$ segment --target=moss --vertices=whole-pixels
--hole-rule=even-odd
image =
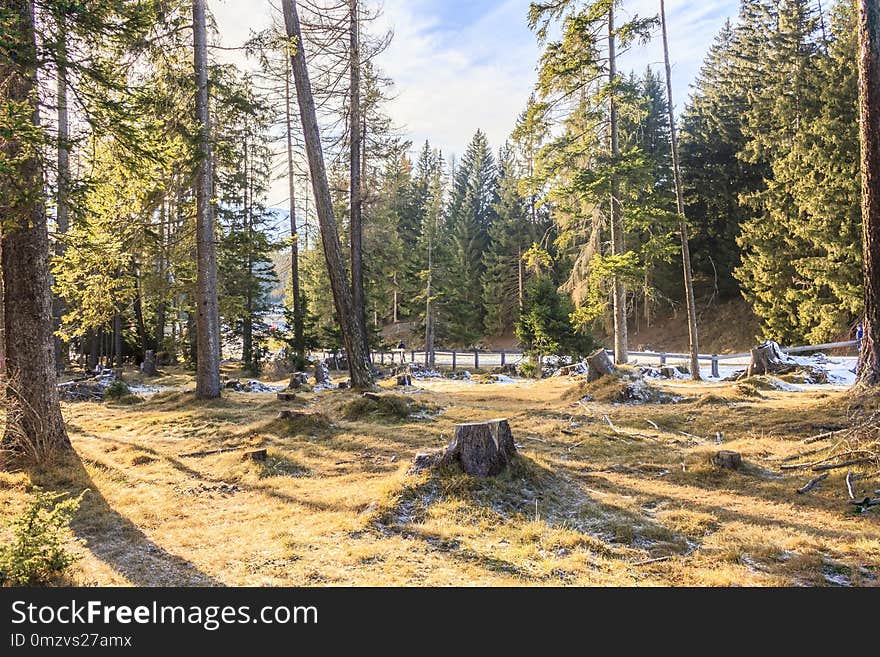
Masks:
[[[402,420],[407,418],[413,413],[432,410],[432,407],[424,403],[418,402],[407,396],[387,393],[368,397],[357,397],[347,402],[343,408],[343,414],[346,419],[355,420],[373,417],[390,420]]]

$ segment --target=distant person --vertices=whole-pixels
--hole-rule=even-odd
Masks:
[[[402,341],[400,341],[397,345],[397,349],[406,349],[406,346],[404,342]]]
[[[856,326],[856,330],[855,334],[857,345],[857,351],[860,352],[861,350],[861,345],[864,331],[863,330],[863,326],[862,322],[858,322]]]

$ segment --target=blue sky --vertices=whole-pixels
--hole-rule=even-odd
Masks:
[[[395,36],[390,46],[379,58],[379,66],[395,81],[394,98],[388,108],[393,119],[417,145],[426,139],[449,155],[460,155],[475,131],[482,128],[496,149],[508,136],[533,87],[540,48],[526,24],[528,0],[362,0],[374,4],[378,1],[384,6],[380,26],[394,29]],[[666,5],[676,109],[684,105],[705,53],[727,17],[736,18],[738,0],[667,0]],[[269,22],[270,4],[261,0],[209,0],[209,6],[216,17],[224,45],[241,45],[251,29],[260,29]],[[633,49],[622,58],[621,69],[643,71],[647,65],[662,68],[662,52],[659,36],[650,45]],[[658,12],[659,0],[622,0],[621,9],[624,15],[650,16]]]

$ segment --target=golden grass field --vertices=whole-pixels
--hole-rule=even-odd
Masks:
[[[403,420],[378,415],[349,391],[304,392],[296,402],[278,402],[273,393],[227,393],[220,401],[198,402],[187,392],[163,392],[141,404],[75,403],[63,405],[75,453],[44,469],[0,472],[0,525],[19,513],[32,486],[75,492],[90,489],[72,523],[71,546],[80,555],[68,582],[79,585],[393,585],[522,585],[707,586],[876,585],[880,576],[880,515],[876,509],[858,515],[848,503],[843,470],[835,470],[814,491],[795,493],[814,473],[779,470],[781,462],[816,445],[804,445],[801,439],[847,423],[845,390],[749,393],[731,384],[664,383],[663,389],[697,400],[672,404],[615,405],[605,401],[578,402],[582,385],[561,376],[541,381],[482,385],[449,381],[416,383],[408,392],[417,413]],[[454,472],[406,474],[416,452],[445,445],[456,423],[506,416],[522,458],[498,479],[476,480]],[[709,463],[720,432],[724,448],[741,452],[745,462],[741,471],[718,470]],[[243,445],[268,447],[270,459],[263,463],[242,460],[240,450],[195,457],[180,454]],[[192,386],[191,375],[176,371],[150,384]],[[856,497],[873,494],[880,480],[868,477],[856,481]],[[289,408],[309,413],[304,419],[276,420],[278,411]],[[616,433],[602,417],[608,416],[621,433]]]

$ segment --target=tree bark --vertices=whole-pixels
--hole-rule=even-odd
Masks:
[[[615,275],[612,283],[613,295],[614,343],[615,360],[616,364],[626,364],[628,359],[626,292],[623,282],[619,276]],[[611,239],[611,255],[622,255],[625,248],[624,229],[619,200],[619,178],[613,172],[611,182],[610,209]],[[616,166],[619,157],[618,112],[616,93],[613,88],[609,96],[610,112],[611,152],[613,166]],[[608,29],[609,84],[614,85],[617,79],[614,15],[613,4],[609,10]]]
[[[70,176],[69,153],[69,123],[67,93],[66,38],[65,17],[60,11],[56,17],[58,33],[58,56],[56,81],[57,91],[57,161],[56,234],[54,242],[54,252],[56,257],[62,257],[66,249],[65,236],[69,228],[69,192]],[[52,306],[56,370],[60,372],[68,365],[68,346],[57,333],[60,329],[66,308],[65,299],[54,293]]]
[[[864,301],[865,315],[863,325],[864,332],[857,370],[857,383],[876,387],[880,382],[880,4],[875,0],[859,0],[859,51],[858,55],[859,77],[859,93],[862,230],[864,279]]]
[[[362,184],[361,177],[362,143],[360,105],[360,57],[358,0],[349,0],[350,12],[350,100],[349,104],[350,142],[350,233],[351,283],[353,311],[359,318],[364,353],[369,357],[369,349],[367,336],[363,268],[362,221]]]
[[[432,304],[432,297],[433,255],[432,251],[433,229],[429,229],[428,242],[428,265],[426,281],[426,306],[425,329],[425,343],[426,365],[432,368],[435,364],[435,354],[434,350],[435,336],[434,320]]]
[[[609,358],[604,348],[600,348],[586,359],[588,368],[587,373],[587,381],[590,382],[598,379],[606,375],[613,374],[614,370],[613,364]]]
[[[507,419],[496,419],[485,422],[461,424],[456,425],[453,439],[440,460],[440,466],[456,461],[461,465],[463,471],[468,474],[481,477],[496,476],[506,469],[517,451]]]
[[[206,0],[193,0],[194,64],[196,87],[196,120],[198,131],[198,151],[196,193],[197,270],[196,293],[197,362],[196,395],[200,398],[216,398],[220,396],[220,378],[219,371],[220,353],[215,220],[212,203],[212,179],[207,59]]]
[[[687,309],[691,375],[693,380],[701,380],[699,361],[699,350],[692,271],[688,240],[688,231],[684,207],[682,183],[680,172],[678,148],[674,110],[671,77],[671,69],[668,48],[667,30],[664,0],[660,0],[660,14],[666,78],[667,103],[674,182],[679,223],[684,283]]]
[[[293,154],[293,142],[290,82],[290,58],[285,57],[285,104],[286,136],[289,194],[289,213],[291,244],[291,290],[293,315],[294,349],[298,361],[303,362],[305,356],[304,323],[299,275],[298,256],[299,247],[296,214],[296,203],[295,176]]]
[[[33,443],[38,441],[47,452],[70,447],[60,408],[56,379],[49,279],[49,245],[43,189],[43,176],[35,145],[25,143],[15,131],[2,145],[2,156],[11,168],[0,177],[0,267],[3,281],[3,349],[6,365],[5,383],[6,437],[17,442],[23,435]],[[36,85],[37,65],[33,2],[20,0],[8,0],[6,5],[7,21],[17,58],[0,62],[0,78],[4,83],[4,99],[27,110],[29,128],[39,130],[39,117]]]
[[[315,108],[302,41],[295,0],[283,0],[282,4],[287,35],[294,41],[295,51],[290,55],[310,171],[318,218],[321,228],[322,243],[335,306],[348,358],[352,387],[371,387],[373,379],[361,337],[365,331],[362,327],[363,317],[354,312],[350,288],[346,279],[342,253],[326,172]]]

